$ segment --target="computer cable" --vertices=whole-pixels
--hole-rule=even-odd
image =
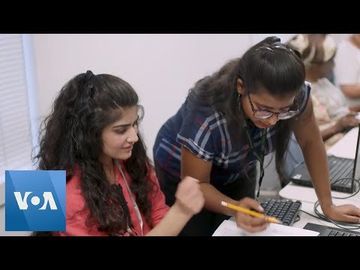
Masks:
[[[268,168],[273,160],[274,155],[273,151],[271,154],[270,152],[270,159],[266,165],[265,164],[264,169]]]
[[[355,191],[349,195],[348,196],[340,197],[332,196],[332,198],[339,199],[347,199],[352,197],[356,195],[360,192],[360,181],[359,179],[347,178],[341,178],[337,179],[331,182],[331,184],[333,184],[339,182],[343,180],[348,180],[350,179],[351,181],[354,180],[355,187]]]
[[[299,221],[300,219],[300,215],[298,214],[295,219],[294,222],[295,223]],[[301,211],[300,209],[299,211]]]

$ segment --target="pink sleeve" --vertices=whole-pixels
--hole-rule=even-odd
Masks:
[[[161,190],[157,177],[153,168],[151,166],[150,169],[149,178],[153,184],[153,192],[150,198],[151,199],[152,207],[152,211],[151,215],[153,222],[154,226],[160,222],[163,218],[169,209],[169,205],[168,207],[165,202],[165,197]]]
[[[75,177],[70,180],[66,187],[66,232],[59,232],[58,235],[63,236],[88,236],[105,235],[98,231],[95,225],[89,227],[86,223],[87,218],[89,211],[85,206],[85,202],[80,189],[79,184],[79,180]]]
[[[66,231],[64,232],[60,232],[59,235],[66,236],[87,236],[100,235],[96,230],[92,230],[87,226],[86,225],[86,220],[87,216],[83,213],[85,211],[81,211],[77,213],[79,214],[75,214],[73,210],[68,212],[73,212],[66,215]]]

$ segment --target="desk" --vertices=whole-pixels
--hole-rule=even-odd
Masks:
[[[314,189],[310,187],[299,186],[291,182],[279,191],[279,195],[284,198],[302,201],[302,210],[314,214],[313,208],[314,204],[317,199]],[[356,144],[358,133],[358,128],[354,128],[350,131],[340,140],[328,150],[328,154],[330,154],[341,157],[350,158],[354,159],[355,155],[356,148]],[[304,227],[306,223],[310,222],[334,227],[332,224],[312,217],[306,214],[301,212],[300,215],[300,220],[293,225],[299,227]],[[347,199],[333,199],[334,204],[343,204],[350,203],[360,207],[360,193],[355,196]],[[345,197],[350,194],[346,193],[332,191],[332,196],[339,197]]]

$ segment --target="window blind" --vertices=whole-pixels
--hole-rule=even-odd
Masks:
[[[32,145],[31,126],[30,121],[27,86],[26,79],[24,54],[23,47],[23,42],[21,34],[0,34],[0,184],[4,182],[5,170],[20,169],[32,169],[32,164],[31,157]]]

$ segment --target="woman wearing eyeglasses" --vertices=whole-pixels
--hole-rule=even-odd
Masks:
[[[234,216],[239,227],[251,232],[264,230],[267,225],[265,218],[257,218],[222,207],[221,200],[262,212],[260,204],[254,199],[259,193],[263,176],[263,161],[266,154],[275,151],[277,172],[281,175],[283,160],[291,132],[294,131],[306,159],[323,212],[331,219],[358,223],[360,215],[360,209],[352,205],[335,206],[332,202],[328,180],[328,170],[325,151],[319,130],[314,118],[310,96],[310,85],[305,82],[305,71],[303,62],[296,53],[285,45],[276,37],[269,37],[249,49],[241,58],[232,60],[217,72],[198,81],[190,91],[185,102],[174,116],[161,127],[154,145],[153,151],[156,170],[160,185],[166,197],[166,202],[171,206],[174,202],[174,194],[180,178],[188,175],[199,179],[205,199],[205,209],[193,217],[183,230],[181,235],[211,235],[222,221],[229,216]],[[260,175],[256,178],[256,163],[260,163]],[[257,182],[260,188],[255,192]]]

